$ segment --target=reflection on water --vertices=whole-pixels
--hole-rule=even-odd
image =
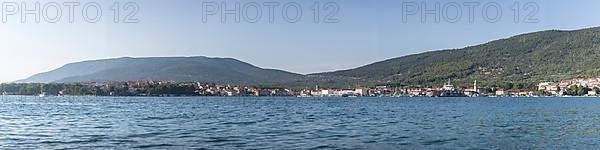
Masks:
[[[440,148],[463,149],[563,148],[588,149],[599,147],[600,123],[600,100],[592,98],[389,98],[174,98],[125,98],[103,97],[1,97],[0,102],[0,149],[79,148],[117,149],[144,148],[179,149],[183,148],[214,149],[408,149],[422,148],[433,149]]]

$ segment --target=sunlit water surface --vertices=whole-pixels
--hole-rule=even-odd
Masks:
[[[123,149],[146,148],[171,149],[441,149],[525,149],[536,148],[581,149],[592,149],[600,147],[600,98],[594,98],[231,98],[209,97],[187,98],[126,98],[104,97],[0,97],[0,149]]]

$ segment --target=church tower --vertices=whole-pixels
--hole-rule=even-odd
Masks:
[[[475,80],[474,83],[473,91],[477,93],[479,93],[477,86],[477,80]]]

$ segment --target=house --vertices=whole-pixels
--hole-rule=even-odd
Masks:
[[[591,96],[598,96],[597,91],[593,90],[588,91],[588,94],[586,95]]]
[[[495,93],[496,96],[507,96],[508,95],[507,91],[506,91],[503,89],[497,89]]]

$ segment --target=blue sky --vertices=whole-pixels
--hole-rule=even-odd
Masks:
[[[39,24],[31,18],[27,18],[26,23],[21,22],[20,14],[3,16],[7,23],[0,23],[0,31],[1,63],[5,71],[0,75],[0,81],[4,82],[17,80],[37,73],[55,69],[65,64],[84,60],[123,57],[178,56],[203,56],[236,58],[261,67],[280,69],[298,73],[309,73],[352,68],[378,61],[401,56],[434,50],[457,48],[484,43],[489,41],[529,32],[552,29],[561,29],[566,30],[600,26],[600,19],[598,19],[600,1],[594,0],[568,1],[555,0],[509,1],[441,1],[403,0],[375,1],[363,0],[301,1],[241,1],[229,0],[225,1],[191,0],[134,0],[92,1],[86,0],[74,9],[74,23],[68,22],[68,8],[62,8],[62,19],[56,23],[50,23],[42,18]],[[241,23],[235,23],[232,15],[227,16],[228,22],[222,24],[220,15],[207,16],[207,23],[203,23],[203,5],[210,2],[232,6],[237,2],[244,6],[250,3],[279,2],[281,6],[275,7],[274,23],[268,21],[268,7],[261,6],[263,14],[260,21],[253,23],[241,19]],[[427,9],[433,9],[438,1],[441,7],[455,3],[461,7],[463,13],[461,19],[456,24],[443,19],[438,23],[433,21],[434,16],[426,15],[428,22],[422,23],[420,15],[408,15],[407,22],[403,22],[403,12],[409,14],[402,5],[417,4],[421,7],[424,1]],[[102,17],[95,23],[89,23],[84,20],[82,7],[90,2],[97,2],[102,10]],[[296,2],[302,9],[302,16],[298,22],[292,23],[284,21],[282,7],[291,2]],[[488,22],[483,19],[483,6],[495,2],[502,10],[502,18],[496,22]],[[137,23],[123,23],[122,19],[133,9],[122,9],[127,2],[135,2],[139,9],[134,18],[140,21]],[[328,2],[334,2],[340,10],[333,18],[340,21],[337,23],[323,23],[322,19],[334,9],[323,9]],[[523,9],[528,2],[532,2],[540,9],[533,17],[538,23],[523,23],[522,21],[534,8]],[[469,22],[465,2],[477,2],[481,5],[475,7],[474,22]],[[120,23],[113,23],[114,13],[109,7],[118,1],[120,8]],[[320,4],[320,23],[313,22],[314,14],[310,8],[316,2]],[[519,23],[514,23],[514,12],[510,7],[519,2]],[[12,1],[19,5],[23,2],[29,7],[35,5],[34,1]],[[455,9],[449,9],[442,14],[457,14]],[[288,18],[293,18],[295,11],[288,9]],[[495,11],[488,9],[488,17],[493,18]],[[93,10],[88,9],[88,18],[93,18]],[[256,14],[256,11],[248,10],[249,14]],[[57,14],[50,9],[47,14]],[[55,1],[59,4],[71,1]],[[49,2],[41,2],[41,8]],[[12,10],[1,10],[7,13]]]

